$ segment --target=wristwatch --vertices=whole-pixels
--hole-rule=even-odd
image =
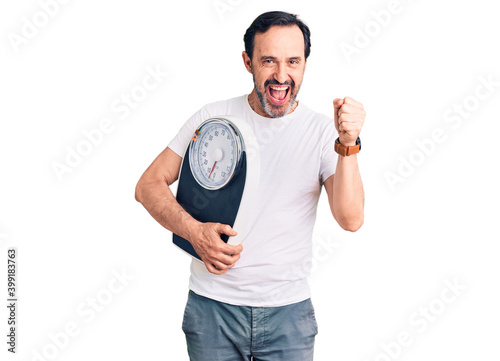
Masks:
[[[358,153],[361,149],[361,141],[359,137],[358,137],[356,141],[356,145],[352,146],[345,146],[340,143],[339,138],[336,139],[334,148],[337,153],[343,156],[347,156]]]

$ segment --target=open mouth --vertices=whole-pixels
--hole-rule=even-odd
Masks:
[[[288,97],[290,90],[290,86],[269,85],[267,89],[267,92],[272,103],[276,105],[281,105],[285,103]]]

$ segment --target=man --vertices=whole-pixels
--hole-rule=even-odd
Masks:
[[[254,90],[248,95],[206,105],[191,117],[139,180],[136,190],[136,198],[161,225],[189,241],[204,263],[193,260],[191,267],[190,290],[182,327],[185,333],[191,360],[283,360],[312,360],[314,343],[317,327],[307,282],[312,257],[311,240],[321,186],[325,187],[333,217],[344,230],[355,231],[363,224],[364,195],[355,153],[359,150],[358,137],[365,118],[365,111],[360,103],[348,97],[334,100],[334,120],[314,112],[296,100],[302,81],[310,48],[310,33],[308,27],[294,15],[282,12],[270,12],[259,15],[244,35],[245,49],[242,55],[245,67],[253,75]],[[259,197],[249,231],[240,245],[228,245],[219,238],[222,233],[233,237],[237,233],[229,225],[197,222],[177,202],[169,187],[178,178],[183,152],[199,124],[210,117],[224,114],[237,116],[247,121],[256,134],[260,147],[261,169]]]

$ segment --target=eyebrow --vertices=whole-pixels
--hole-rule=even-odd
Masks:
[[[266,60],[277,60],[277,58],[272,56],[262,56],[260,59],[261,61]],[[288,60],[300,60],[303,58],[299,56],[296,56],[288,58]]]

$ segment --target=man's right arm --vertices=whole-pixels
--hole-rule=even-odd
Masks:
[[[229,225],[217,223],[203,223],[196,220],[180,206],[169,186],[178,179],[182,160],[180,156],[167,147],[153,162],[144,173],[137,184],[135,192],[135,199],[142,204],[155,220],[167,229],[189,241],[210,272],[216,274],[222,274],[232,267],[239,258],[243,248],[241,244],[237,246],[227,244],[221,240],[220,235],[225,234],[235,237],[236,233]]]

